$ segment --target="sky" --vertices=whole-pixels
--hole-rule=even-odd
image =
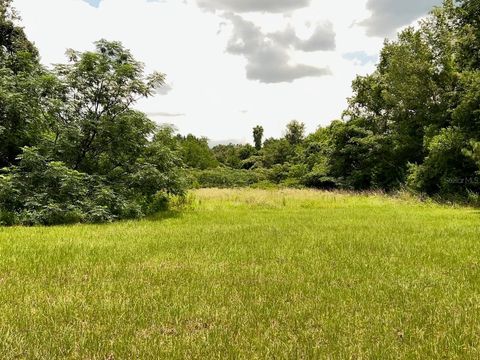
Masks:
[[[252,128],[258,124],[264,127],[266,136],[281,136],[287,123],[294,119],[304,122],[309,132],[340,118],[351,92],[351,83],[355,76],[371,73],[374,69],[385,38],[394,38],[396,32],[403,27],[413,24],[434,6],[440,4],[440,0],[159,0],[14,0],[14,5],[20,13],[27,35],[38,47],[45,65],[66,63],[65,51],[70,48],[81,51],[92,50],[94,41],[101,39],[121,41],[144,64],[148,73],[157,70],[167,75],[167,84],[153,97],[139,102],[135,107],[145,112],[156,122],[172,124],[183,134],[191,133],[221,142],[240,142],[251,141]]]

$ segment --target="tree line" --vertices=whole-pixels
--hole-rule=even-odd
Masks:
[[[225,167],[255,171],[269,181],[321,188],[341,188],[357,190],[376,189],[390,191],[402,188],[431,196],[454,197],[476,196],[480,189],[480,27],[480,0],[460,0],[455,2],[447,0],[416,27],[410,27],[401,32],[394,41],[385,41],[376,70],[367,76],[358,76],[352,83],[353,94],[341,118],[305,137],[304,124],[294,121],[289,124],[283,138],[260,140],[264,130],[257,126],[253,132],[255,147],[244,145],[217,146],[212,151],[217,161]]]
[[[133,106],[139,99],[152,96],[166,78],[162,73],[145,74],[144,68],[121,43],[102,40],[95,43],[95,50],[85,52],[67,51],[68,62],[49,69],[41,65],[37,49],[27,38],[11,5],[11,0],[0,0],[0,215],[0,224],[50,224],[80,222],[102,222],[118,219],[142,217],[165,209],[171,196],[182,196],[190,186],[240,186],[277,184],[325,189],[379,190],[392,191],[402,188],[432,196],[465,198],[478,197],[480,186],[480,0],[447,0],[416,27],[406,28],[394,41],[385,41],[376,70],[367,76],[358,76],[352,83],[353,94],[340,120],[307,135],[303,123],[295,120],[288,124],[283,137],[264,139],[264,130],[260,125],[253,129],[253,145],[220,145],[210,149],[207,138],[179,135],[171,127],[157,125]]]

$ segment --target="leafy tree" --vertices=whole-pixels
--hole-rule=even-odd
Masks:
[[[254,140],[255,148],[257,151],[261,150],[263,141],[264,130],[262,126],[256,126],[253,130],[253,136]]]
[[[96,43],[96,51],[81,53],[72,50],[68,50],[69,64],[56,66],[55,71],[60,81],[59,90],[62,102],[54,114],[58,119],[55,129],[55,136],[51,145],[55,154],[69,166],[77,170],[105,175],[120,166],[126,172],[136,163],[155,128],[155,124],[142,113],[131,108],[139,98],[152,96],[155,89],[164,83],[164,75],[159,73],[143,76],[143,65],[134,59],[130,52],[119,43],[101,40]]]
[[[426,131],[441,128],[449,123],[449,114],[446,110],[447,99],[443,96],[447,90],[452,88],[453,84],[446,84],[448,76],[435,73],[437,68],[434,63],[434,55],[422,32],[408,28],[400,34],[398,40],[393,42],[387,42],[382,50],[380,63],[375,73],[364,77],[358,77],[353,83],[354,96],[349,100],[349,109],[345,112],[350,118],[350,122],[382,140],[387,147],[395,149],[392,160],[397,168],[394,172],[399,178],[392,178],[392,183],[402,183],[409,163],[418,163],[423,161],[425,154],[423,144]],[[391,171],[390,167],[385,167],[385,171]]]
[[[332,150],[332,141],[331,126],[323,128],[321,126],[317,131],[307,136],[307,137],[302,144],[299,155],[296,160],[297,163],[305,164],[307,173],[301,176],[299,180],[302,184],[308,187],[323,189],[332,189],[338,186],[336,179],[331,176],[331,169],[330,162]]]
[[[183,194],[185,183],[181,169],[182,163],[174,144],[173,134],[159,128],[142,113],[131,108],[139,98],[152,95],[156,87],[163,84],[164,75],[157,73],[147,76],[143,74],[143,67],[119,42],[97,41],[95,51],[83,53],[68,51],[70,64],[56,66],[54,75],[48,73],[43,81],[49,84],[49,97],[34,98],[42,112],[38,115],[45,127],[41,141],[31,142],[21,149],[17,164],[6,169],[1,179],[0,210],[2,216],[12,222],[27,224],[49,224],[76,221],[107,221],[121,218],[140,217],[164,208],[167,194]],[[37,130],[30,127],[28,133],[37,134]]]
[[[455,7],[451,1],[446,1],[443,7],[434,11],[423,31],[429,36],[431,49],[435,55],[434,62],[436,71],[433,77],[438,84],[438,88],[445,91],[439,91],[439,99],[443,105],[437,113],[430,111],[430,115],[435,119],[425,131],[424,144],[426,155],[425,160],[411,167],[411,174],[409,178],[409,183],[414,189],[431,194],[435,193],[446,194],[464,194],[468,191],[478,191],[478,185],[468,180],[474,178],[478,169],[467,155],[469,144],[480,139],[479,97],[480,81],[478,55],[475,51],[479,48],[478,23],[478,1],[458,1],[460,6]],[[437,120],[444,118],[443,123]]]
[[[185,176],[182,171],[180,158],[164,142],[164,134],[160,137],[156,136],[145,148],[142,156],[129,174],[123,173],[121,168],[115,169],[106,176],[85,173],[74,169],[41,153],[39,149],[26,147],[20,156],[18,165],[6,168],[0,176],[0,223],[9,224],[46,225],[75,222],[102,222],[125,218],[136,218],[163,210],[168,202],[167,194],[182,195],[186,185]]]
[[[240,169],[242,161],[238,155],[238,145],[230,144],[228,145],[218,145],[212,148],[212,151],[215,157],[220,164],[234,169]]]
[[[474,171],[463,150],[472,138],[478,138],[479,125],[476,119],[476,110],[479,105],[477,71],[467,70],[471,64],[464,61],[461,55],[465,50],[465,44],[474,41],[475,37],[465,35],[465,12],[462,7],[468,3],[469,7],[475,1],[465,1],[460,8],[456,8],[451,1],[446,1],[443,7],[435,9],[418,29],[408,28],[400,33],[397,40],[386,42],[381,54],[381,59],[376,71],[371,75],[357,78],[353,84],[354,95],[349,102],[347,127],[355,126],[359,131],[346,143],[339,142],[338,152],[332,154],[333,169],[343,176],[348,183],[360,185],[364,188],[379,186],[388,189],[403,184],[409,171],[408,182],[417,190],[431,193],[461,192],[459,187],[447,186],[452,177],[471,177]],[[351,154],[345,160],[338,162],[338,156],[347,153]]]
[[[421,165],[412,165],[410,175],[408,179],[408,185],[414,189],[431,195],[436,194],[448,195],[449,194],[461,194],[468,190],[476,191],[480,190],[480,186],[473,181],[477,167],[472,159],[465,155],[464,147],[464,136],[460,130],[456,128],[447,128],[442,130],[439,134],[432,138],[428,145],[429,154],[425,160]]]
[[[448,6],[448,9],[455,12],[455,23],[457,30],[457,43],[459,47],[458,58],[461,66],[469,70],[480,70],[480,0],[457,0],[458,7],[452,10],[453,6],[450,0],[446,2],[445,6]]]
[[[8,165],[15,164],[22,147],[40,142],[45,123],[41,98],[47,90],[48,75],[44,69],[40,66],[38,53],[35,47],[27,38],[22,28],[17,25],[19,19],[11,6],[11,0],[0,0],[0,168]]]
[[[465,155],[471,159],[476,162],[478,168],[480,169],[480,142],[473,141],[470,142],[471,147],[469,150],[468,148],[463,150]],[[480,171],[478,171],[477,174],[480,175]]]
[[[257,166],[259,161],[261,161],[261,157],[258,156],[256,149],[252,146],[248,144],[243,145],[237,144],[230,144],[228,145],[218,145],[213,148],[212,151],[219,163],[223,165],[236,169],[245,169],[247,170]]]
[[[295,152],[290,142],[285,139],[278,139],[270,138],[265,141],[262,151],[263,161],[265,167],[269,168],[277,164],[281,165],[285,163],[294,156]]]
[[[292,145],[298,145],[301,143],[305,136],[305,124],[300,122],[296,120],[294,120],[287,124],[287,128],[285,136],[285,139]]]
[[[191,168],[204,170],[214,168],[218,166],[219,164],[208,144],[208,138],[198,138],[191,134],[190,134],[185,137],[178,136],[180,147],[180,153],[184,163]]]
[[[237,147],[238,155],[241,161],[246,160],[252,156],[256,153],[255,148],[249,144],[244,144],[246,145],[238,145]]]
[[[120,214],[124,206],[123,199],[117,196],[110,187],[103,183],[99,179],[66,167],[63,163],[50,160],[38,153],[36,148],[24,148],[18,165],[9,168],[4,175],[0,176],[0,223],[4,225],[10,225],[18,223],[30,225],[49,225],[84,221],[97,222],[112,220]]]
[[[328,158],[331,151],[331,134],[330,127],[326,127],[324,128],[320,127],[313,133],[307,136],[303,143],[303,144],[299,158],[299,162],[300,161],[308,165],[308,167],[310,170],[318,164],[325,164]]]
[[[345,187],[360,190],[375,188],[391,189],[396,182],[398,177],[398,170],[392,160],[391,144],[389,142],[389,138],[381,135],[376,135],[370,130],[368,130],[352,122],[345,123],[340,121],[335,121],[329,128],[331,138],[327,166],[329,172],[323,176],[331,176],[335,178]]]

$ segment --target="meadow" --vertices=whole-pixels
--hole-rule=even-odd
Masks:
[[[297,190],[206,190],[194,191],[188,207],[149,219],[101,225],[0,228],[0,359],[7,359],[336,359],[424,359],[431,358],[466,359],[480,358],[480,212],[471,208],[441,205],[406,198]]]

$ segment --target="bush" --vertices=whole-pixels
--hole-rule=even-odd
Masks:
[[[43,225],[66,224],[84,222],[99,223],[112,221],[118,219],[127,219],[138,218],[167,209],[169,199],[167,191],[160,191],[150,197],[146,191],[143,195],[138,191],[132,191],[128,181],[125,183],[108,181],[105,177],[90,175],[68,168],[62,162],[50,161],[33,148],[24,148],[18,165],[4,170],[4,174],[0,176],[0,224],[5,225],[21,224],[26,225]]]
[[[454,128],[441,129],[441,132],[428,141],[428,155],[422,164],[410,164],[407,180],[407,184],[410,189],[430,195],[438,194],[444,196],[455,194],[466,196],[469,191],[478,192],[480,189],[476,172],[478,168],[472,158],[467,156],[465,149],[467,145],[464,134]]]
[[[289,177],[290,164],[286,163],[284,164],[277,164],[273,165],[268,173],[268,180],[276,184],[278,184],[288,179]]]
[[[208,188],[213,187],[219,188],[242,187],[247,187],[267,179],[266,175],[264,171],[258,170],[241,170],[222,168],[217,168],[215,169],[200,171],[192,171],[190,174],[192,187]]]
[[[327,176],[323,173],[320,173],[313,171],[304,176],[301,183],[307,187],[319,189],[330,190],[335,189],[339,186],[337,181],[335,178]]]

